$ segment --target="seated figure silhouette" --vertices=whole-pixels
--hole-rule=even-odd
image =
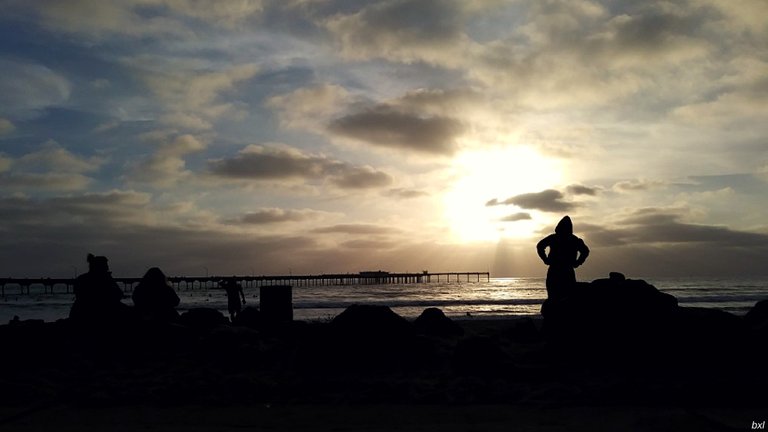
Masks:
[[[89,267],[89,271],[77,277],[74,284],[75,301],[70,311],[70,319],[82,322],[99,322],[114,321],[121,318],[125,315],[125,305],[121,303],[123,292],[112,277],[108,264],[108,259],[104,256],[96,256],[88,253],[87,260]]]
[[[132,294],[132,299],[137,312],[140,317],[154,321],[163,321],[167,322],[177,320],[179,316],[175,308],[180,303],[180,299],[168,281],[166,276],[158,267],[152,267],[144,275]]]
[[[546,282],[548,298],[553,299],[558,299],[566,296],[576,283],[575,268],[583,264],[589,255],[589,250],[583,240],[573,234],[573,225],[569,216],[564,216],[556,227],[555,232],[541,240],[536,246],[538,255],[545,264],[549,265]],[[549,247],[549,255],[545,252]]]

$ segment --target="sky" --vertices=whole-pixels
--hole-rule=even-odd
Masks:
[[[547,272],[534,247],[567,214],[593,253],[577,275],[584,280],[619,270],[629,277],[768,275],[768,3],[762,0],[600,1],[576,0],[449,1],[445,0],[225,0],[213,2],[198,0],[0,0],[0,275],[4,277],[67,277],[86,270],[86,253],[107,256],[115,276],[138,276],[154,265],[171,275],[261,275],[347,272],[490,271],[493,277],[542,276]]]

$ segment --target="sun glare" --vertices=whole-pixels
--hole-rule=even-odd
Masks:
[[[563,181],[563,168],[558,160],[546,158],[531,148],[518,146],[506,147],[467,152],[458,155],[454,161],[455,181],[444,196],[444,216],[450,228],[454,240],[464,242],[487,241],[497,241],[502,238],[524,238],[531,237],[544,221],[536,220],[536,212],[520,208],[514,205],[486,205],[490,201],[495,199],[501,202],[515,195],[536,192],[555,187]]]

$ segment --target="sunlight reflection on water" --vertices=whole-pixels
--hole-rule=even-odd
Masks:
[[[366,285],[298,286],[293,288],[293,301],[296,319],[329,319],[353,304],[372,304],[392,307],[397,313],[410,318],[417,317],[426,307],[440,307],[448,316],[457,317],[464,316],[468,313],[477,316],[538,315],[546,294],[544,278],[494,278],[489,281],[467,281],[414,284]],[[677,297],[682,306],[716,307],[742,315],[757,301],[768,297],[768,279],[741,279],[645,278],[654,286]],[[49,321],[67,317],[74,297],[71,293],[44,294],[33,287],[31,295],[20,295],[8,287],[5,298],[0,298],[0,323],[6,323],[16,315],[24,319],[42,319]],[[181,299],[180,312],[197,307],[207,307],[226,312],[227,302],[225,292],[215,289],[182,289],[177,290]],[[258,306],[258,288],[246,287],[247,306]],[[129,292],[123,303],[132,304]]]

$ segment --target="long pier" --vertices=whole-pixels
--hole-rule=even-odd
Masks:
[[[490,272],[442,272],[392,273],[380,271],[338,274],[251,276],[172,276],[167,278],[176,290],[187,290],[216,288],[221,280],[234,278],[246,288],[253,288],[271,285],[291,285],[295,287],[308,286],[365,285],[400,284],[447,282],[479,282],[483,280],[490,281]],[[56,288],[65,293],[72,293],[74,289],[75,278],[0,278],[0,296],[6,296],[6,287],[18,287],[18,294],[31,294],[31,286],[42,286],[44,294],[54,293]],[[131,292],[136,285],[140,282],[142,278],[125,278],[115,277],[114,279],[122,288],[124,292]]]

